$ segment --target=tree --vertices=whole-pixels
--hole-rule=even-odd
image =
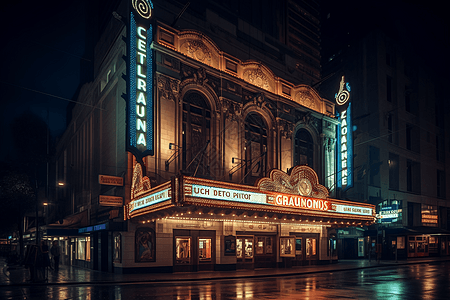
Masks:
[[[26,212],[34,210],[36,203],[36,198],[34,190],[27,175],[18,171],[6,163],[1,163],[0,184],[0,203],[2,204],[2,208],[0,211],[0,227],[3,232],[0,233],[5,234],[9,234],[13,231],[18,231],[19,235],[19,251],[20,257],[23,257],[24,252],[23,235],[23,222]]]

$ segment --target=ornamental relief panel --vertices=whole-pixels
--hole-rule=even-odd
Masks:
[[[242,119],[242,109],[243,105],[227,99],[223,99],[222,104],[222,110],[224,114],[224,118],[227,120],[231,121],[235,121],[237,122],[241,117]]]
[[[273,83],[271,79],[259,68],[255,69],[249,69],[244,71],[243,75],[243,79],[248,82],[258,87],[268,91],[273,92]]]
[[[158,91],[159,94],[161,99],[164,100],[174,101],[178,98],[180,87],[180,83],[178,80],[174,80],[164,76],[159,76],[157,81]]]
[[[290,140],[292,139],[293,131],[293,124],[285,120],[278,120],[278,126],[281,137],[283,137],[286,139]]]
[[[180,47],[180,52],[187,56],[191,58],[212,67],[218,68],[218,56],[213,53],[204,43],[203,41],[199,40],[194,40],[190,39],[183,42]]]
[[[310,92],[306,91],[299,91],[294,97],[294,101],[295,101],[303,106],[304,106],[313,110],[317,110],[316,104],[315,100],[313,96]]]

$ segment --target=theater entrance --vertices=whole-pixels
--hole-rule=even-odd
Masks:
[[[237,269],[271,268],[276,268],[276,235],[266,235],[254,234],[256,235],[237,236],[236,243]]]

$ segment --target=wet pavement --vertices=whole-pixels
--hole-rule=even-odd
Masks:
[[[396,262],[391,260],[378,262],[373,260],[341,260],[337,263],[324,265],[317,265],[297,267],[285,269],[264,269],[248,270],[226,271],[183,273],[160,273],[138,274],[118,274],[103,272],[72,266],[61,265],[60,269],[57,273],[49,269],[46,281],[36,282],[29,281],[29,270],[22,266],[18,265],[7,265],[4,259],[0,259],[0,267],[2,271],[0,274],[0,287],[27,286],[88,285],[129,284],[147,282],[151,283],[166,282],[177,282],[204,281],[246,278],[278,277],[343,271],[407,265],[422,264],[450,261],[450,257],[442,257],[438,258],[430,258],[410,259]]]

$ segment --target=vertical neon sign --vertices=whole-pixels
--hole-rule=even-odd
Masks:
[[[351,89],[349,84],[345,82],[343,75],[340,82],[340,88],[338,92],[335,96],[338,107],[337,109],[338,113],[337,115],[339,121],[337,139],[337,146],[338,150],[337,157],[337,187],[343,190],[345,190],[353,186],[353,145],[351,111],[350,93]]]
[[[129,35],[129,51],[128,72],[129,76],[128,91],[128,118],[127,122],[128,130],[128,149],[137,156],[153,155],[153,114],[153,53],[151,49],[151,45],[153,38],[153,28],[149,21],[152,14],[153,4],[146,0],[131,0],[133,9],[130,14]]]

